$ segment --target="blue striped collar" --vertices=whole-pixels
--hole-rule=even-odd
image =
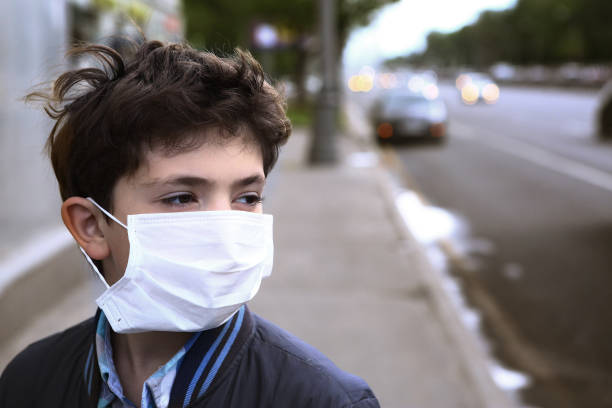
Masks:
[[[239,334],[243,328],[248,309],[243,305],[236,314],[222,326],[194,334],[188,341],[169,361],[146,380],[143,389],[141,407],[163,408],[170,407],[184,407],[202,397],[219,374],[224,362],[230,354]],[[110,327],[103,313],[100,312],[97,321],[95,343],[90,348],[85,367],[85,378],[89,393],[92,394],[92,379],[99,383],[99,396],[97,402],[99,408],[115,406],[131,407],[135,405],[125,397],[112,358],[112,346],[110,340]],[[98,375],[94,377],[96,363],[99,368]]]

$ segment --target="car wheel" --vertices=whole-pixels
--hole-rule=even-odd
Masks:
[[[386,145],[390,143],[390,141],[391,140],[382,138],[377,135],[375,135],[375,137],[377,145],[381,146]]]
[[[443,145],[447,143],[447,137],[445,136],[441,136],[443,137],[437,137],[433,138],[433,137],[429,140],[433,141],[431,142],[437,145]]]

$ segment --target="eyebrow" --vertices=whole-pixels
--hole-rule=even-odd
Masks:
[[[232,187],[243,187],[255,184],[261,184],[261,185],[265,184],[265,177],[262,175],[258,173],[248,177],[246,177],[242,179],[237,180],[232,183]]]
[[[143,187],[152,187],[161,185],[172,186],[187,186],[191,187],[208,186],[214,185],[215,182],[206,178],[187,175],[179,175],[163,179],[158,179],[158,178],[142,183]],[[265,184],[265,177],[259,173],[244,178],[233,181],[231,185],[233,187],[243,187],[255,184]]]

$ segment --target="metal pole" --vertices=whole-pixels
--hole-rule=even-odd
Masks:
[[[336,30],[336,0],[319,0],[319,24],[322,71],[322,86],[319,93],[316,108],[314,136],[311,146],[309,159],[311,164],[330,164],[337,162],[336,133],[337,89],[336,83],[337,71],[336,63],[337,61],[336,48],[337,37]]]

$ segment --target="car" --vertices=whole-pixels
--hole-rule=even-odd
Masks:
[[[596,127],[599,140],[604,141],[612,141],[612,80],[607,82],[600,92],[596,112]]]
[[[498,101],[500,94],[500,89],[493,79],[487,74],[479,72],[467,72],[459,75],[456,79],[455,83],[457,88],[460,93],[461,100],[467,105],[472,105],[481,101],[491,105]]]
[[[441,142],[445,141],[448,116],[446,105],[432,92],[413,92],[402,90],[397,92],[385,93],[375,105],[371,115],[371,119],[376,133],[376,139],[378,143],[420,138]]]

